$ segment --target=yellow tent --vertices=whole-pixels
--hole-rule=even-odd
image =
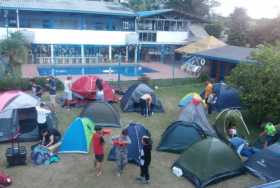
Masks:
[[[210,37],[207,37],[197,41],[185,46],[179,48],[175,50],[175,52],[183,54],[189,54],[198,52],[203,51],[210,49],[226,46],[227,45],[223,42],[219,40],[213,36],[208,36]]]

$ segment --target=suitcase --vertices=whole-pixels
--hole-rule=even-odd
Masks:
[[[25,146],[20,146],[19,142],[16,143],[18,144],[14,144],[15,140],[12,141],[12,146],[8,148],[7,147],[6,154],[6,158],[8,166],[24,165],[26,164],[26,160],[27,152]]]

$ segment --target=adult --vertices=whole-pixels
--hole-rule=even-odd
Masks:
[[[273,123],[269,122],[267,123],[266,123],[264,127],[264,130],[261,134],[260,132],[260,136],[265,136],[265,140],[264,147],[265,148],[270,145],[277,141],[277,134],[278,132],[276,128]]]
[[[208,98],[213,91],[213,83],[212,85],[211,81],[206,81],[205,84],[205,89],[204,96],[205,102],[208,106]]]
[[[143,146],[140,153],[140,176],[135,179],[137,180],[144,184],[148,184],[150,183],[150,179],[149,168],[151,162],[151,158],[152,142],[150,137],[148,136],[143,136],[141,141]]]
[[[102,130],[101,128],[96,126],[95,129],[96,132],[94,134],[92,139],[92,143],[93,151],[95,155],[95,159],[94,164],[96,171],[96,176],[98,176],[102,175],[102,163],[104,159],[104,146],[105,142],[103,136]]]
[[[101,82],[104,82],[100,79],[97,79],[96,82],[96,100],[99,101],[103,101],[105,100],[103,88],[103,83]]]
[[[153,100],[151,95],[147,93],[143,94],[140,98],[140,102],[141,114],[146,117],[149,116],[153,115],[152,114],[152,100]]]
[[[213,105],[215,105],[217,101],[218,97],[217,99],[217,96],[215,92],[212,92],[208,97],[207,101],[208,107],[208,114],[212,114]]]
[[[42,138],[41,145],[45,146],[46,147],[51,151],[53,151],[57,148],[58,148],[60,144],[61,136],[60,132],[56,129],[52,128],[47,128],[43,130],[42,131]]]
[[[36,84],[35,79],[32,79],[30,80],[31,84],[32,95],[40,100],[41,100],[42,94],[43,94],[43,90],[41,86],[38,84]]]
[[[71,89],[72,85],[72,77],[70,76],[68,76],[64,82],[64,87],[65,99],[64,106],[67,106],[69,111],[70,107],[72,99],[72,93]]]
[[[117,172],[117,176],[120,176],[122,173],[125,167],[128,162],[128,145],[131,144],[131,140],[129,136],[128,137],[128,132],[125,128],[118,137],[114,138],[113,139],[113,145],[115,146],[116,150],[116,156]]]
[[[248,142],[244,139],[241,138],[237,136],[235,136],[231,138],[230,137],[229,141],[231,144],[233,148],[239,155],[247,158],[252,156],[253,155],[257,152],[259,151],[255,148],[249,146]]]
[[[48,83],[47,86],[49,91],[50,103],[53,111],[55,111],[56,103],[55,99],[56,97],[56,88],[57,90],[56,82],[55,78],[53,76],[49,76],[48,80],[47,78]]]
[[[40,103],[40,105],[38,106],[36,106],[37,116],[37,121],[39,128],[40,133],[43,130],[47,128],[47,116],[52,112],[48,109],[47,109],[44,103]]]

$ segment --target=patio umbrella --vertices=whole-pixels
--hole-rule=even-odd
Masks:
[[[190,93],[189,93],[183,97],[180,101],[178,105],[180,107],[184,107],[188,104],[193,101],[196,101],[203,102],[203,100],[199,94],[194,92]]]

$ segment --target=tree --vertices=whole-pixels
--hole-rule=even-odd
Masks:
[[[189,13],[202,17],[209,16],[210,9],[215,6],[219,6],[218,5],[217,1],[213,0],[167,0],[166,3],[166,7],[175,9],[176,10]]]
[[[245,9],[241,8],[236,8],[232,14],[230,16],[229,30],[228,37],[228,44],[238,46],[246,46],[247,42],[247,35],[249,28],[249,18],[247,14]]]
[[[223,27],[221,23],[217,22],[212,22],[214,23],[207,24],[205,27],[205,29],[209,35],[211,35],[217,38],[220,38],[221,36],[222,30],[223,32]]]
[[[128,4],[129,8],[133,8],[131,9],[138,11],[150,10],[157,9],[159,8],[161,3],[160,2],[159,0],[130,0]]]
[[[253,53],[253,59],[258,63],[252,64],[241,64],[236,67],[232,72],[230,76],[226,78],[227,82],[233,86],[240,89],[241,99],[244,106],[253,117],[255,121],[255,123],[259,124],[267,120],[272,121],[279,122],[280,118],[279,113],[280,107],[279,103],[280,99],[280,86],[279,82],[280,78],[280,43],[278,43],[274,46],[270,45],[259,47],[260,48]]]
[[[13,32],[15,33],[10,33],[8,37],[0,42],[0,54],[5,57],[8,58],[8,61],[12,68],[15,68],[17,65],[28,62],[27,61],[28,55],[28,51],[30,46],[23,35],[19,32]]]
[[[268,43],[273,44],[278,40],[280,40],[280,17],[273,19],[264,19],[256,21],[256,24],[250,30],[248,34],[248,41],[250,45],[250,46],[254,47],[260,44]]]

